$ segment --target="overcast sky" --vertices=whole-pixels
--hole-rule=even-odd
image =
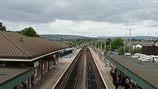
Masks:
[[[95,37],[98,36],[129,36],[129,30],[127,29],[133,29],[133,25],[135,30],[132,30],[132,36],[158,36],[158,0],[1,0],[0,7],[0,22],[4,22],[3,23],[7,28],[7,30],[17,31],[27,27],[33,27],[39,35],[40,34],[64,34],[79,35]],[[133,24],[134,21],[134,25]]]

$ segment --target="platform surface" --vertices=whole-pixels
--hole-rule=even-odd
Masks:
[[[66,70],[71,63],[79,52],[81,50],[79,49],[76,50],[72,53],[63,57],[59,59],[59,63],[44,75],[42,77],[31,89],[53,89],[59,80]]]

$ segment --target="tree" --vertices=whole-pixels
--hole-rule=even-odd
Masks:
[[[122,46],[124,45],[124,44],[122,39],[117,37],[118,38],[113,39],[112,44],[111,42],[112,46],[112,50],[114,51],[118,49]]]
[[[117,49],[115,50],[121,54],[123,54],[129,51],[129,47],[127,46],[122,46]]]
[[[133,51],[131,52],[132,54],[137,53],[142,53],[142,48],[136,48],[130,51]]]
[[[25,28],[19,32],[20,34],[31,37],[39,37],[39,36],[36,32],[32,27],[28,27],[30,28]]]
[[[109,45],[111,44],[109,43],[113,40],[110,38],[109,38],[106,40],[106,44]]]
[[[1,22],[0,23],[0,31],[6,31],[6,27],[2,25],[4,24]]]

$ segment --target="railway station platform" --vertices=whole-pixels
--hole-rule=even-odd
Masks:
[[[55,86],[62,76],[68,67],[75,58],[79,52],[81,50],[79,49],[78,49],[73,52],[73,53],[63,57],[59,60],[59,63],[48,72],[35,84],[37,85],[35,85],[30,89],[54,89]],[[90,49],[91,53],[94,59],[96,64],[97,64],[97,68],[98,67],[102,77],[104,79],[104,83],[106,83],[107,88],[110,89],[115,89],[115,87],[112,82],[112,79],[110,75],[110,67],[106,66],[103,60],[101,60],[95,51],[91,48]],[[119,88],[117,89],[121,89],[123,88]]]
[[[139,85],[142,89],[158,89],[158,66],[153,64],[154,65],[143,64],[139,62],[132,60],[134,59],[128,59],[130,58],[119,55],[105,54],[106,59],[107,59],[113,64],[122,72],[131,79],[134,83],[135,84]]]
[[[142,89],[157,89],[158,87],[158,81],[157,83],[158,79],[157,80],[158,76],[158,72],[157,70],[158,66],[156,65],[151,65],[143,64],[128,58],[128,57],[123,56],[119,55],[109,54],[104,54],[104,58],[103,60],[101,56],[100,55],[101,53],[96,52],[91,48],[90,48],[92,55],[101,72],[102,75],[106,83],[108,88],[110,89],[114,89],[115,88],[112,83],[112,77],[110,75],[110,67],[107,66],[104,59],[109,60],[112,65],[113,65],[126,76],[128,76],[128,77],[131,82],[131,84],[133,83],[134,85],[130,85],[130,86],[132,89],[136,89],[136,87],[138,87]],[[119,89],[122,89],[120,85]]]
[[[115,87],[112,82],[112,77],[110,75],[110,67],[108,67],[104,61],[104,60],[101,59],[93,49],[89,47],[91,53],[93,58],[94,58],[94,60],[98,68],[102,78],[104,82],[105,85],[106,83],[106,87],[109,89],[115,89]],[[122,89],[120,86],[118,89]]]
[[[40,80],[35,84],[37,85],[35,85],[30,89],[54,89],[55,86],[62,76],[71,63],[75,58],[81,49],[76,49],[74,52],[68,55],[61,57],[57,65],[54,67],[41,78],[41,80]]]

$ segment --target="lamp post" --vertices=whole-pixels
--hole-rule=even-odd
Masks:
[[[105,41],[105,42],[104,46],[105,44],[104,48],[106,52],[106,39]]]
[[[125,53],[125,41],[124,43],[124,55]]]
[[[112,48],[112,46],[111,48],[112,42],[110,40],[110,53]]]

